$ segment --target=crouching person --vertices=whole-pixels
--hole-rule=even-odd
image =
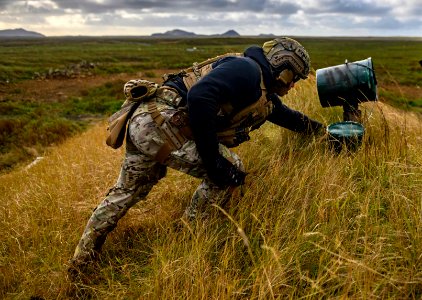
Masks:
[[[254,46],[247,48],[243,54],[227,54],[199,63],[195,63],[192,67],[167,77],[161,86],[142,80],[132,80],[125,84],[124,91],[127,99],[121,110],[112,116],[110,128],[111,134],[106,143],[117,149],[122,143],[126,132],[126,151],[118,180],[94,211],[88,222],[70,263],[69,273],[84,272],[84,267],[96,258],[107,236],[131,207],[145,198],[156,183],[165,176],[167,167],[172,168],[201,179],[201,183],[194,193],[190,204],[183,216],[190,220],[196,218],[200,208],[218,198],[224,197],[229,198],[233,188],[241,185],[245,182],[246,173],[240,157],[229,149],[249,140],[249,131],[257,129],[267,120],[278,125],[297,132],[308,133],[318,133],[324,126],[299,112],[289,108],[281,102],[281,97],[287,94],[297,81],[307,78],[310,68],[309,55],[300,43],[290,38],[282,37],[266,42],[262,47]]]

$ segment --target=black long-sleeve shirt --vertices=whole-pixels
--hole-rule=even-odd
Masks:
[[[261,96],[261,71],[266,88],[270,89],[275,83],[271,69],[260,47],[253,47],[247,49],[242,57],[225,57],[214,63],[212,71],[202,78],[188,91],[179,77],[165,84],[176,87],[182,96],[186,97],[190,124],[198,151],[206,166],[212,166],[218,154],[218,145],[217,130],[224,128],[223,120],[218,115],[221,105],[225,103],[230,103],[235,113],[257,101]],[[273,112],[268,116],[267,120],[278,125],[297,132],[310,132],[318,130],[323,126],[318,122],[310,119],[302,113],[291,109],[282,103],[276,95],[268,95],[272,101],[274,106]]]

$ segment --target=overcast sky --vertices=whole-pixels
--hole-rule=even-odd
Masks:
[[[242,35],[254,35],[271,33],[276,35],[351,36],[422,36],[422,0],[32,0],[0,0],[0,29],[22,28],[32,31],[36,31],[48,36],[69,35],[148,35],[178,28],[199,34],[220,34],[232,28]]]

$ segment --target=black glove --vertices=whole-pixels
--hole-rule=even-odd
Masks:
[[[244,184],[245,178],[247,174],[239,169],[224,157],[220,155],[218,155],[215,161],[215,163],[207,168],[209,177],[215,184],[221,188],[226,188],[230,186],[235,187]]]

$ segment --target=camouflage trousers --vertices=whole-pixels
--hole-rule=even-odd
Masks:
[[[164,165],[154,160],[155,155],[164,142],[157,126],[148,111],[146,104],[141,104],[128,124],[126,142],[126,153],[117,182],[109,191],[107,195],[94,211],[88,222],[71,261],[75,263],[87,261],[96,255],[105,241],[107,234],[115,228],[118,222],[132,206],[145,198],[156,183],[165,176],[167,167],[171,168],[202,179],[201,183],[193,194],[190,204],[184,212],[184,217],[190,220],[195,219],[199,213],[199,209],[219,199],[223,201],[231,196],[229,190],[222,190],[210,181],[204,168],[194,142],[189,140],[179,149],[171,152]],[[238,156],[220,143],[219,148],[220,153],[242,170],[244,170],[242,162]],[[164,119],[169,119],[177,110],[161,102],[159,110]]]

